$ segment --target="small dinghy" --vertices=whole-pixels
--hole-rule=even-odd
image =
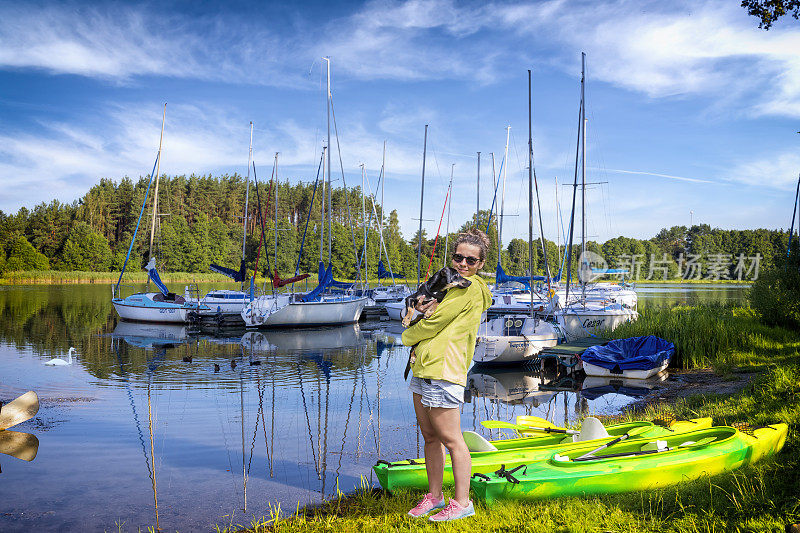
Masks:
[[[614,340],[603,346],[594,346],[586,349],[580,357],[582,361],[584,371],[588,376],[615,377],[634,379],[646,379],[666,369],[675,351],[674,344],[658,337],[650,335],[646,336]]]

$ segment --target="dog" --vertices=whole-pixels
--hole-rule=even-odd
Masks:
[[[416,318],[412,318],[417,306],[434,300],[441,303],[450,288],[468,288],[472,283],[463,277],[453,267],[445,267],[435,273],[425,282],[418,287],[417,291],[405,299],[406,312],[402,322],[403,326],[407,328],[425,318],[429,318],[434,310],[430,308]],[[409,358],[404,373],[404,379],[407,379],[412,364],[415,359],[415,345],[410,350]]]
[[[451,267],[445,267],[435,273],[426,281],[419,286],[416,292],[409,296],[405,300],[406,312],[402,322],[403,326],[407,328],[423,318],[429,318],[433,311],[429,308],[423,315],[412,320],[415,310],[418,305],[427,303],[433,300],[441,302],[445,296],[448,290],[455,287],[460,288],[466,288],[470,286],[471,282],[460,275],[457,270]]]

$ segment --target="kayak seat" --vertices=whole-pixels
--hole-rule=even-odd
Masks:
[[[609,435],[606,429],[600,421],[600,420],[594,417],[586,417],[583,422],[581,428],[580,433],[572,436],[573,438],[573,442],[580,442],[604,438],[608,438]]]
[[[641,446],[640,451],[664,451],[667,449],[668,445],[667,441],[661,440],[652,441],[648,442]]]
[[[464,431],[463,436],[466,444],[470,452],[478,452],[497,451],[496,447],[483,437],[477,433],[470,431]]]

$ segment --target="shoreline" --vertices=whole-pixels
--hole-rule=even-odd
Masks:
[[[86,284],[116,284],[120,276],[120,272],[58,271],[50,270],[48,271],[20,271],[8,272],[0,278],[0,285],[63,285]],[[693,285],[728,286],[745,286],[753,284],[753,280],[742,280],[670,279],[668,280],[635,280],[630,282],[635,290],[636,286],[646,287]],[[210,272],[206,273],[165,272],[159,274],[165,283],[236,283],[224,275]],[[127,273],[123,284],[146,283],[148,279],[148,273],[141,271]],[[415,279],[395,278],[395,282],[399,284],[416,284]],[[256,280],[256,285],[263,284],[270,279],[258,276]],[[357,280],[341,279],[346,282],[354,282]],[[491,276],[483,276],[491,281]]]

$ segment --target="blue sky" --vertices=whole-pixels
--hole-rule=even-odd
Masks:
[[[678,2],[608,1],[459,2],[410,0],[356,3],[174,2],[142,3],[0,2],[0,209],[8,213],[54,199],[72,203],[100,179],[149,174],[157,150],[162,106],[168,103],[161,171],[170,174],[246,173],[250,120],[255,123],[254,152],[260,177],[268,177],[274,152],[279,152],[279,177],[312,180],[325,133],[324,56],[331,56],[334,101],[343,165],[348,185],[360,185],[362,162],[375,185],[386,140],[386,209],[398,209],[404,234],[410,238],[417,224],[424,124],[429,124],[425,211],[427,232],[435,233],[451,168],[455,164],[451,228],[459,226],[475,211],[477,151],[481,152],[481,207],[489,208],[492,151],[499,171],[509,124],[511,129],[505,209],[504,238],[527,235],[527,69],[533,69],[535,168],[539,179],[546,237],[556,240],[555,178],[565,184],[574,174],[581,52],[587,53],[587,181],[604,183],[588,190],[588,229],[600,241],[619,235],[649,239],[659,228],[692,222],[731,229],[788,227],[800,160],[800,23],[789,17],[765,33],[735,0]],[[563,207],[570,189],[558,187]]]

